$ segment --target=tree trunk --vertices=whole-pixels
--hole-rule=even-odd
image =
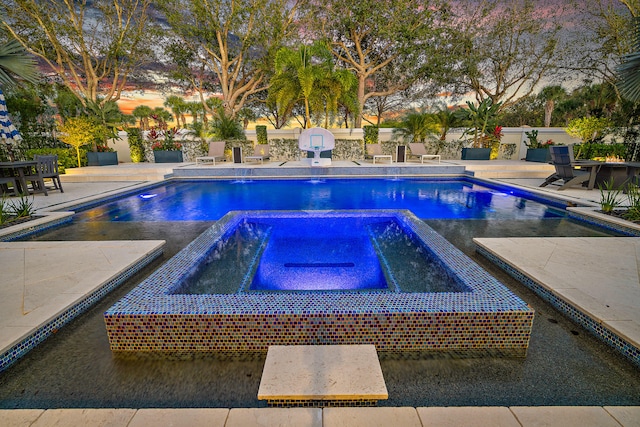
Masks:
[[[362,128],[362,115],[364,111],[365,99],[365,90],[366,76],[363,74],[358,74],[358,98],[359,112],[355,119],[355,128]]]
[[[552,113],[554,109],[555,105],[554,100],[548,100],[545,104],[545,109],[544,107],[545,112],[544,121],[544,126],[546,127],[550,127],[552,117]]]

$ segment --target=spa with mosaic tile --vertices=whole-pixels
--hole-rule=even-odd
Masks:
[[[496,355],[522,357],[526,356],[534,315],[533,309],[427,225],[408,211],[257,211],[229,213],[152,274],[104,314],[111,349],[116,354],[170,354],[174,355],[266,353],[269,345],[332,344],[374,344],[378,352],[396,355],[410,352],[455,354],[461,356]],[[180,289],[213,258],[242,224],[266,222],[281,219],[295,221],[328,218],[337,220],[357,218],[366,221],[390,221],[398,226],[456,287],[449,290],[434,292],[406,292],[396,283],[401,280],[387,267],[394,262],[376,248],[388,286],[381,289],[363,290],[281,291],[253,290],[248,286],[259,267],[260,258],[266,249],[261,246],[249,255],[252,264],[230,285],[234,292],[185,294]]]

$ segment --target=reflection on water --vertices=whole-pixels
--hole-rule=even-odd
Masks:
[[[256,399],[264,360],[223,361],[206,358],[190,360],[126,360],[114,358],[110,352],[102,314],[163,261],[158,261],[108,296],[90,311],[61,330],[0,376],[0,408],[106,407],[253,407],[263,405]],[[390,399],[379,404],[393,406],[448,406],[637,405],[640,394],[640,377],[632,365],[585,333],[577,336],[571,333],[575,326],[505,275],[499,279],[526,300],[537,312],[527,359],[497,359],[385,360],[381,362]],[[185,222],[174,223],[140,222],[79,222],[50,231],[34,240],[167,239],[165,261],[210,226],[211,222]],[[550,218],[530,220],[427,220],[428,224],[468,254],[473,255],[472,237],[593,236],[605,234],[565,219]],[[557,323],[547,321],[551,316]]]
[[[563,216],[561,211],[531,200],[526,200],[519,196],[497,191],[461,180],[442,181],[405,179],[396,181],[368,179],[344,180],[327,179],[320,181],[268,181],[256,180],[244,185],[227,181],[197,182],[176,182],[155,188],[142,197],[137,195],[100,206],[82,213],[81,218],[88,221],[163,221],[218,220],[230,210],[306,210],[359,209],[408,209],[421,219],[532,219],[547,216]]]

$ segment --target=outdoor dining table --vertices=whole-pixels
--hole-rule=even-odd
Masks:
[[[610,183],[614,189],[623,189],[625,192],[629,183],[638,183],[637,178],[640,173],[640,162],[604,162],[601,166],[597,173],[596,184],[605,187],[607,183]]]
[[[627,178],[625,188],[625,193],[629,185],[628,184],[632,183],[636,185],[640,185],[640,162],[623,162],[626,167],[626,176]]]
[[[603,162],[592,160],[575,160],[570,164],[575,167],[579,167],[582,171],[583,170],[589,171],[590,177],[587,186],[588,189],[591,190],[594,188],[596,181],[597,174],[600,168],[603,164]]]
[[[35,161],[12,161],[8,162],[0,162],[0,176],[13,176],[17,178],[18,189],[18,193],[28,193],[28,178],[35,176],[39,177],[39,172],[37,167],[38,163]],[[32,193],[42,192],[46,195],[48,195],[42,178],[36,178],[40,183],[41,188],[33,187]]]

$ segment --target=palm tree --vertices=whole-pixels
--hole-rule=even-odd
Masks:
[[[555,103],[565,98],[567,94],[565,89],[559,85],[551,85],[543,88],[539,94],[538,97],[545,102],[544,111],[545,111],[544,120],[544,127],[551,127],[552,114],[555,108]]]
[[[357,111],[358,106],[357,101],[357,89],[358,83],[357,79],[353,73],[344,69],[338,70],[330,70],[320,79],[316,83],[316,87],[313,95],[315,99],[313,103],[318,111],[323,111],[325,118],[324,128],[329,128],[330,117],[337,115],[339,104],[351,111]]]
[[[167,97],[163,105],[169,108],[172,112],[175,117],[177,127],[186,127],[186,123],[185,119],[184,114],[187,110],[187,104],[183,98],[176,95],[172,95]],[[180,124],[182,120],[182,125]]]
[[[149,106],[143,105],[139,105],[132,111],[132,115],[139,120],[140,124],[140,130],[144,131],[149,129],[149,117],[153,114],[153,110]]]
[[[398,127],[393,130],[394,136],[400,136],[404,142],[410,143],[415,142],[424,143],[429,135],[439,134],[439,126],[432,114],[421,110],[414,110],[404,115]]]
[[[636,27],[635,36],[636,37],[634,45],[635,51],[628,55],[624,56],[624,62],[617,67],[616,70],[618,74],[618,81],[617,85],[623,97],[633,102],[637,102],[640,101],[640,17],[636,17],[635,20]]]
[[[15,39],[0,45],[0,85],[5,86],[12,86],[17,84],[22,80],[36,84],[39,80],[40,76],[35,59],[30,55],[26,51]]]
[[[328,77],[331,73],[333,65],[331,53],[323,43],[315,43],[311,45],[304,45],[296,50],[288,48],[282,48],[277,52],[275,62],[275,74],[271,81],[271,91],[276,100],[279,110],[284,111],[291,109],[294,104],[302,102],[304,106],[305,116],[304,127],[310,126],[311,120],[311,103],[318,100],[319,82]]]

